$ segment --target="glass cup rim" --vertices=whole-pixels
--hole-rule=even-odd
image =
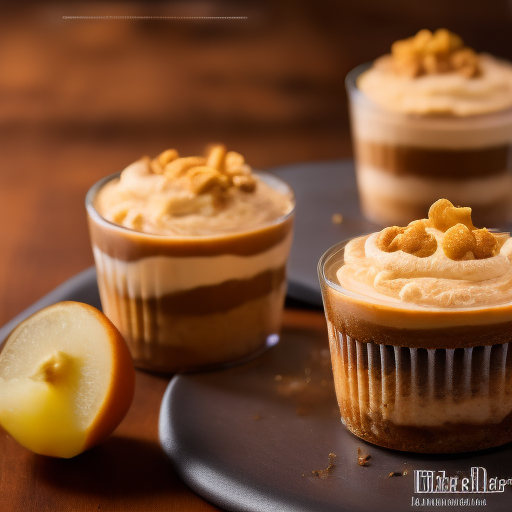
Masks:
[[[85,197],[85,204],[86,210],[90,218],[99,224],[122,233],[127,233],[148,239],[159,240],[164,240],[168,239],[177,240],[212,240],[225,238],[227,236],[232,236],[243,235],[253,233],[284,222],[295,214],[296,204],[296,196],[291,186],[283,179],[268,172],[257,170],[253,170],[252,172],[263,179],[267,184],[271,185],[267,180],[274,181],[281,186],[285,187],[290,196],[291,208],[288,212],[273,220],[249,229],[243,229],[231,232],[211,235],[177,235],[146,233],[122,226],[108,220],[103,217],[94,206],[94,201],[99,191],[109,182],[120,177],[122,171],[117,172],[106,176],[94,183],[89,189]]]
[[[342,240],[325,251],[319,260],[317,268],[320,283],[325,285],[343,295],[361,302],[385,306],[391,309],[413,311],[417,310],[422,311],[431,311],[434,313],[449,313],[500,309],[512,306],[511,302],[489,306],[446,308],[417,305],[408,305],[406,304],[402,307],[377,298],[371,297],[346,289],[338,283],[334,282],[326,276],[325,268],[329,260],[334,257],[342,251],[350,241],[363,236],[367,236],[370,234],[363,234],[357,237]]]

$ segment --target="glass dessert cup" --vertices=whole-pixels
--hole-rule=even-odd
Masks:
[[[381,225],[404,225],[420,217],[430,204],[440,197],[445,197],[455,204],[472,204],[474,221],[480,225],[503,225],[512,219],[512,161],[510,148],[512,140],[512,108],[483,114],[462,116],[448,115],[423,115],[403,114],[385,109],[368,98],[357,86],[357,78],[370,68],[372,64],[364,64],[354,69],[347,75],[346,84],[349,100],[351,123],[359,197],[362,211],[367,218]]]
[[[342,422],[352,433],[366,441],[392,449],[424,453],[446,453],[478,450],[498,446],[512,441],[512,352],[509,346],[512,340],[512,304],[480,308],[455,308],[443,310],[418,306],[399,308],[382,301],[347,290],[338,284],[336,272],[344,263],[345,240],[330,249],[321,258],[318,269],[326,315],[335,386]]]
[[[146,234],[112,223],[103,218],[95,208],[95,198],[104,185],[120,176],[118,172],[101,180],[89,190],[86,199],[89,227],[97,271],[98,283],[103,310],[124,336],[138,367],[161,372],[194,371],[239,363],[254,357],[279,341],[281,317],[286,289],[286,264],[292,240],[294,209],[273,221],[249,230],[210,236],[182,236]],[[267,173],[257,173],[262,180],[289,197],[294,206],[293,192],[285,182]]]

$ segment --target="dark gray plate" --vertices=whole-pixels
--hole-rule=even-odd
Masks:
[[[416,471],[445,471],[449,477],[471,478],[471,467],[487,472],[487,478],[512,478],[512,443],[498,449],[458,455],[422,455],[389,450],[370,445],[353,436],[342,426],[334,394],[326,335],[297,329],[285,331],[279,344],[251,363],[221,371],[201,374],[179,375],[172,380],[165,394],[160,412],[159,437],[164,451],[185,483],[204,498],[230,511],[270,512],[342,512],[401,512],[409,510],[482,510],[482,506],[466,506],[473,500],[485,500],[487,510],[494,512],[510,511],[512,507],[512,488],[508,483],[502,493],[471,493],[443,494],[415,492]],[[336,454],[335,465],[323,479],[312,472],[327,469],[330,453]],[[358,465],[358,448],[372,457],[367,468]],[[461,506],[448,506],[456,501],[435,502],[439,500],[465,500]],[[394,471],[407,475],[389,476]]]

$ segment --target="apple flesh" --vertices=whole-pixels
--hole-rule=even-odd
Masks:
[[[20,324],[9,336],[0,354],[0,425],[22,445],[39,454],[69,458],[102,441],[113,431],[127,412],[133,397],[135,375],[132,360],[125,342],[117,330],[102,313],[88,305],[72,302],[64,302],[45,308]]]

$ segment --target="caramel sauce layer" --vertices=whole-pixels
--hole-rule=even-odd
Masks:
[[[105,253],[114,258],[125,261],[134,261],[144,258],[156,256],[183,257],[215,256],[227,254],[243,256],[250,256],[266,251],[284,240],[291,232],[293,228],[293,215],[281,223],[243,233],[238,233],[207,237],[176,237],[149,235],[109,225],[104,221],[100,224],[89,216],[89,227],[92,243]]]
[[[367,165],[387,172],[394,175],[415,175],[437,179],[472,178],[480,178],[503,173],[510,167],[509,152],[511,148],[507,145],[474,149],[456,149],[452,150],[423,148],[410,146],[397,146],[358,140],[356,144],[357,157],[362,165]]]
[[[213,286],[199,287],[191,290],[173,293],[159,298],[146,300],[150,307],[157,307],[165,311],[170,311],[174,314],[193,315],[205,315],[227,311],[242,304],[266,295],[280,286],[286,279],[285,267],[264,272],[250,279],[244,280],[232,280]]]
[[[176,292],[159,297],[144,299],[134,299],[124,296],[125,300],[135,302],[135,309],[142,317],[138,320],[143,321],[142,315],[145,308],[170,312],[174,315],[206,315],[224,312],[248,302],[264,296],[279,288],[286,279],[286,271],[284,266],[279,268],[263,272],[250,279],[242,280],[232,280],[216,285],[199,287],[191,290]],[[157,326],[153,325],[155,332],[157,331]]]
[[[450,348],[486,346],[509,342],[512,336],[512,308],[506,305],[487,309],[443,311],[436,312],[426,308],[422,310],[394,308],[376,304],[370,305],[362,301],[344,296],[333,290],[326,287],[322,292],[329,295],[329,299],[325,301],[326,316],[334,325],[338,331],[360,342],[370,342],[378,344],[416,348]]]

